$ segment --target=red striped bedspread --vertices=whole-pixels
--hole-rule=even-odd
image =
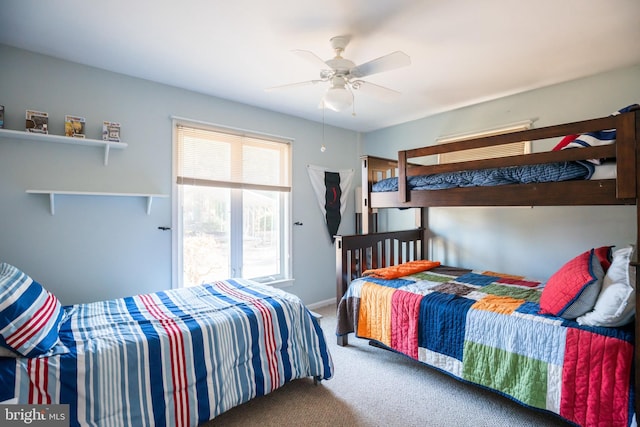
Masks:
[[[107,301],[66,307],[60,337],[67,351],[61,354],[32,358],[0,358],[0,402],[42,404],[64,403],[70,405],[71,425],[88,425],[141,426],[146,425],[195,426],[257,396],[264,395],[297,378],[330,379],[333,367],[323,334],[317,322],[296,296],[268,286],[241,279],[231,279],[210,284]]]
[[[392,280],[363,278],[353,281],[338,305],[337,336],[355,332],[358,337],[373,340],[459,379],[486,387],[504,395],[523,405],[551,412],[579,426],[635,426],[632,373],[633,363],[633,327],[611,328],[580,326],[575,322],[552,316],[538,314],[543,283],[523,277],[440,266],[428,271]]]

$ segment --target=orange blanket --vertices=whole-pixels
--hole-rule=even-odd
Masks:
[[[440,261],[420,260],[415,261],[411,261],[394,266],[367,270],[363,272],[363,276],[373,277],[383,279],[393,279],[424,271],[432,269],[440,265]]]
[[[383,286],[369,282],[365,282],[362,286],[358,317],[357,332],[357,336],[376,340],[390,347],[391,345],[391,334],[392,298],[397,289]]]

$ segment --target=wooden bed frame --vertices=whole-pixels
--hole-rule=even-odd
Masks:
[[[568,206],[591,205],[636,205],[637,233],[635,239],[636,248],[640,248],[640,210],[638,206],[638,195],[640,187],[640,109],[618,115],[444,144],[399,151],[397,161],[369,156],[362,157],[362,235],[336,236],[336,295],[338,303],[352,280],[360,276],[365,269],[390,266],[416,259],[428,259],[427,242],[430,238],[427,223],[428,207],[477,206]],[[591,159],[592,158],[616,158],[617,179],[567,181],[550,183],[518,184],[489,187],[456,188],[430,191],[409,191],[405,182],[408,176],[452,171]],[[614,128],[618,131],[613,145],[557,151],[549,151],[508,157],[426,166],[420,165],[410,159],[443,153],[531,140],[532,146],[541,140]],[[370,215],[378,209],[391,208],[420,208],[419,228],[407,231],[379,233],[368,233],[374,229]],[[640,414],[640,345],[634,345],[635,379],[635,402],[636,414]],[[371,193],[372,184],[382,179],[398,176],[398,192]],[[640,319],[635,315],[635,342],[640,344]],[[337,337],[339,345],[348,345],[347,335]],[[640,268],[636,268],[636,283],[640,283]],[[640,292],[636,292],[636,307],[640,307]],[[631,265],[640,266],[637,256]]]

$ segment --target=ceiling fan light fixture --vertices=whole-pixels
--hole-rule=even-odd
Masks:
[[[406,53],[399,51],[394,52],[358,65],[341,55],[351,39],[349,35],[330,38],[331,44],[335,52],[335,57],[325,61],[312,52],[303,50],[293,50],[297,54],[320,67],[320,79],[274,87],[269,90],[312,84],[323,82],[330,83],[330,87],[322,97],[318,108],[327,109],[340,112],[354,106],[354,90],[360,90],[384,99],[399,95],[399,92],[359,79],[371,75],[410,65],[411,59]],[[355,109],[351,112],[355,117]]]
[[[326,107],[334,111],[339,112],[349,108],[353,102],[353,94],[344,86],[331,86],[327,91],[323,98],[323,102]]]

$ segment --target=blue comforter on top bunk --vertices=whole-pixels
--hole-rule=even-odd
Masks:
[[[594,166],[585,162],[559,162],[555,163],[474,170],[459,171],[417,176],[411,176],[406,179],[409,190],[434,190],[458,187],[493,186],[522,183],[538,183],[585,179],[589,179],[593,173]],[[398,191],[398,182],[396,177],[383,180],[373,184],[372,192]]]

